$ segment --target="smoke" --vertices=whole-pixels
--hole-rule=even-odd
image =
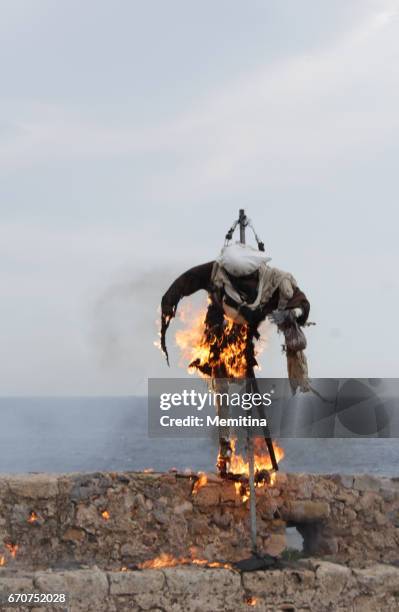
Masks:
[[[157,339],[160,301],[163,293],[176,276],[176,271],[167,267],[149,270],[135,276],[129,272],[121,279],[104,289],[93,305],[90,337],[100,363],[103,368],[129,369],[135,379],[139,373],[147,378],[147,365],[157,352],[154,343]]]
[[[93,301],[89,314],[89,342],[94,355],[94,359],[102,371],[104,389],[118,389],[118,393],[145,392],[148,377],[178,376],[187,377],[186,364],[182,367],[180,350],[174,344],[173,339],[176,331],[182,323],[176,318],[169,329],[168,346],[170,353],[170,369],[168,369],[163,355],[155,343],[159,343],[160,315],[160,304],[162,296],[171,283],[190,265],[188,261],[184,267],[181,263],[149,268],[139,274],[135,271],[127,270],[118,274],[118,278],[100,291]],[[205,293],[201,291],[180,303],[179,309],[183,308],[184,301],[189,300],[190,308],[196,311],[205,308]],[[269,346],[270,323],[266,321],[261,328],[262,341],[257,344],[258,353]]]

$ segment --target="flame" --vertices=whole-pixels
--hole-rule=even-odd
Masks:
[[[31,511],[29,516],[26,521],[32,524],[38,521],[38,515],[33,511]]]
[[[19,548],[18,544],[6,543],[5,546],[9,552],[12,557],[15,558]]]
[[[194,485],[192,492],[193,495],[197,494],[199,489],[207,484],[208,480],[207,476],[204,472],[199,472],[198,476],[199,476]]]
[[[188,371],[192,373],[197,372],[201,376],[208,378],[224,377],[229,378],[244,378],[247,373],[247,357],[248,343],[254,341],[249,335],[248,325],[238,324],[228,318],[224,320],[221,334],[221,327],[217,325],[218,334],[214,332],[212,327],[205,324],[207,314],[205,310],[195,313],[189,304],[180,309],[178,314],[180,321],[186,324],[186,328],[177,331],[175,336],[176,344],[180,349],[185,362],[189,362]],[[270,473],[273,468],[269,453],[262,438],[254,438],[254,453],[255,473],[265,472]],[[228,470],[234,474],[249,476],[249,464],[242,456],[235,452],[235,444],[233,441],[233,452]],[[205,474],[201,474],[193,489],[193,494],[197,493],[200,488],[206,484],[207,479]],[[249,496],[245,486],[239,482],[236,490],[245,502]],[[277,463],[284,457],[284,450],[273,442]],[[276,474],[269,474],[271,486],[275,483]],[[255,352],[257,356],[262,349],[261,344],[257,343]]]
[[[271,472],[270,475],[270,486],[274,486],[276,482],[277,476],[277,472]]]
[[[244,325],[237,325],[231,320],[225,319],[222,338],[211,332],[204,333],[206,312],[204,311],[194,314],[190,307],[181,309],[178,314],[180,321],[187,324],[187,328],[176,332],[175,338],[177,346],[180,348],[184,362],[189,361],[188,371],[192,373],[196,372],[205,377],[209,377],[216,366],[225,371],[225,377],[239,378],[245,376],[246,370],[246,352],[248,336],[248,327]]]
[[[153,341],[153,345],[162,352],[163,352],[162,346],[161,343],[161,332],[162,322],[160,317],[155,320],[155,324],[158,330],[157,334],[158,338],[158,339]],[[165,322],[167,326],[173,317],[171,315],[167,315],[166,317],[165,315]],[[162,314],[161,313],[161,309],[159,307],[158,309],[158,315]]]
[[[200,559],[193,557],[174,557],[170,554],[166,553],[161,553],[158,557],[141,563],[137,566],[141,569],[158,569],[166,567],[174,567],[180,565],[191,565],[189,564],[204,566],[211,568],[221,568],[232,569],[231,565],[227,563],[216,562],[212,562],[205,559]]]
[[[152,473],[154,472],[154,468],[145,468],[143,471],[143,473]]]
[[[140,569],[148,569],[150,568],[157,569],[165,567],[171,567],[180,564],[180,560],[177,558],[175,558],[171,555],[166,553],[162,553],[159,556],[151,560],[146,561],[139,564]]]
[[[254,438],[254,461],[255,473],[265,470],[270,472],[273,468],[270,456],[268,452],[263,438]],[[241,455],[236,453],[236,440],[231,439],[232,453],[230,464],[230,471],[235,474],[241,474],[249,476],[249,464]],[[278,463],[283,459],[285,454],[283,449],[274,441],[273,445],[277,462]],[[274,476],[274,482],[275,480],[275,474]]]
[[[19,548],[20,547],[16,544],[10,543],[6,543],[4,544],[9,553],[11,557],[15,559],[16,556]],[[0,556],[0,567],[2,567],[6,565],[6,559],[4,555]]]
[[[234,484],[235,486],[236,494],[241,497],[242,502],[245,503],[249,498],[249,493],[247,487],[244,483],[239,482],[235,482]]]
[[[257,605],[258,599],[256,597],[250,596],[246,599],[246,604],[249,606],[253,607]]]
[[[108,521],[110,518],[110,513],[106,510],[105,510],[101,512],[101,516],[105,519],[104,520]]]
[[[271,487],[275,485],[277,474],[272,469],[271,459],[266,448],[265,441],[261,438],[254,438],[254,461],[255,487],[267,486]],[[236,475],[244,477],[243,481],[234,482],[235,486],[236,494],[241,497],[243,504],[249,499],[249,489],[248,485],[249,469],[249,463],[241,455],[236,452],[236,439],[231,439],[232,454],[230,466],[230,472]],[[277,463],[284,457],[284,450],[274,442],[273,442]]]

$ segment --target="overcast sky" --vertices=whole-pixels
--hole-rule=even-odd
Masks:
[[[0,198],[1,214],[0,257],[1,299],[0,394],[129,394],[143,392],[147,376],[185,375],[174,350],[169,371],[154,344],[158,302],[175,275],[191,266],[215,258],[239,207],[245,207],[273,260],[271,264],[292,272],[312,303],[311,319],[318,324],[308,330],[310,372],[314,376],[397,376],[398,330],[398,250],[399,2],[395,0],[338,0],[329,3],[316,0],[187,1],[89,0],[2,0],[0,27]],[[279,338],[269,329],[269,347],[262,355],[263,375],[285,375]]]

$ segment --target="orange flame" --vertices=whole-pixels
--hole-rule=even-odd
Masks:
[[[192,492],[193,495],[197,494],[200,488],[206,485],[208,481],[207,475],[203,472],[199,472],[199,476],[194,485]]]
[[[18,551],[19,547],[17,544],[7,543],[5,545],[10,554],[13,558],[15,558]]]
[[[38,515],[33,511],[31,511],[29,516],[26,521],[32,524],[38,521]]]
[[[162,352],[161,339],[161,325],[162,327],[161,319],[156,318],[155,323],[158,330],[157,335],[158,335],[158,339],[153,341],[153,345],[157,348]],[[164,321],[168,324],[169,322],[172,318],[172,316],[166,316]],[[158,314],[160,314],[160,307],[158,310]]]
[[[254,438],[254,461],[255,473],[264,470],[269,471],[273,469],[272,463],[264,441],[262,438]],[[231,441],[232,451],[232,455],[230,465],[230,471],[236,474],[241,474],[249,476],[249,464],[241,455],[236,453],[236,442],[233,438]],[[283,449],[274,441],[273,445],[277,462],[278,463],[283,459],[285,454]]]
[[[101,516],[105,519],[104,520],[108,521],[110,518],[110,513],[106,510],[105,510],[101,512]]]
[[[146,561],[139,564],[140,569],[157,569],[165,567],[171,567],[176,565],[181,564],[179,559],[175,558],[171,555],[166,553],[162,553],[159,556],[151,560]]]
[[[188,325],[187,329],[177,331],[175,335],[176,344],[181,350],[183,359],[191,364],[195,362],[196,368],[192,365],[187,369],[191,373],[201,373],[198,368],[211,367],[216,365],[223,366],[227,377],[238,378],[245,376],[246,370],[246,352],[248,333],[247,325],[237,325],[232,320],[226,319],[222,339],[212,334],[205,336],[204,332],[205,310],[194,315],[190,307],[179,310],[179,319]],[[218,348],[218,360],[215,364],[215,348]]]
[[[236,494],[240,496],[243,503],[245,503],[249,498],[249,493],[247,489],[243,484],[239,482],[235,482],[234,484],[235,486]]]
[[[252,606],[252,607],[256,606],[258,601],[256,597],[251,596],[246,599],[246,603],[248,606]]]
[[[271,472],[270,475],[270,486],[274,486],[276,482],[277,476],[277,472]]]
[[[266,447],[265,441],[261,438],[254,438],[254,467],[255,477],[262,472],[267,472],[268,476],[268,480],[262,478],[255,482],[255,487],[259,487],[267,485],[271,487],[275,484],[277,475],[275,471],[271,471],[272,467],[271,460]],[[241,455],[236,452],[236,439],[230,441],[232,449],[232,454],[230,466],[230,472],[249,478],[249,463]],[[249,492],[248,483],[238,481],[234,483],[235,485],[236,494],[241,497],[243,504],[249,499]],[[277,462],[281,461],[284,456],[284,450],[274,442],[273,444]]]
[[[222,337],[213,334],[211,329],[205,330],[206,311],[195,313],[189,304],[179,310],[179,319],[187,325],[186,329],[177,331],[175,337],[176,343],[181,350],[184,361],[189,363],[188,370],[191,374],[195,372],[202,376],[211,377],[216,373],[220,376],[221,371],[226,378],[243,378],[247,372],[248,325],[238,325],[231,320],[225,318]],[[257,437],[254,441],[255,451],[254,461],[255,465],[255,473],[263,471],[271,472],[273,468],[271,460],[263,439]],[[233,451],[229,469],[231,473],[249,476],[249,464],[242,456],[235,452],[235,445],[233,442]],[[197,493],[200,488],[206,484],[207,480],[205,475],[201,475],[195,484],[193,490],[193,494]],[[275,455],[278,463],[284,456],[284,450],[274,442]],[[248,498],[248,494],[244,487],[239,484],[235,488],[245,502]],[[270,485],[274,484],[276,477],[274,473],[270,475]],[[259,354],[261,347],[258,342],[255,353]]]
[[[216,568],[217,567],[221,568],[232,569],[231,565],[227,563],[215,562],[211,562],[205,559],[200,559],[192,557],[174,557],[170,554],[166,553],[161,553],[158,557],[141,563],[137,566],[141,569],[158,569],[166,567],[174,567],[180,565],[188,565],[190,564]]]
[[[0,567],[2,567],[6,565],[6,561],[4,556],[0,556]]]

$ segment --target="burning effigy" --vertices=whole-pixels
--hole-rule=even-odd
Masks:
[[[288,375],[293,392],[309,390],[307,361],[305,356],[306,340],[303,330],[309,317],[310,304],[292,274],[270,266],[270,258],[266,255],[264,245],[253,229],[258,248],[245,243],[245,230],[254,226],[241,209],[240,215],[226,234],[225,243],[219,256],[214,260],[190,269],[177,278],[162,297],[161,347],[169,363],[166,341],[166,332],[182,298],[189,296],[200,290],[208,292],[208,307],[194,335],[179,335],[178,343],[185,348],[190,345],[191,358],[189,368],[210,379],[218,392],[226,379],[242,378],[248,380],[252,390],[256,390],[254,369],[257,365],[255,344],[260,338],[260,325],[267,319],[271,320],[284,336],[283,349],[286,355]],[[220,473],[225,476],[229,471],[233,450],[228,429],[220,432],[218,466]],[[271,438],[266,431],[265,438],[273,469],[277,471],[277,462]],[[240,232],[240,242],[232,243],[233,234],[238,225]]]

